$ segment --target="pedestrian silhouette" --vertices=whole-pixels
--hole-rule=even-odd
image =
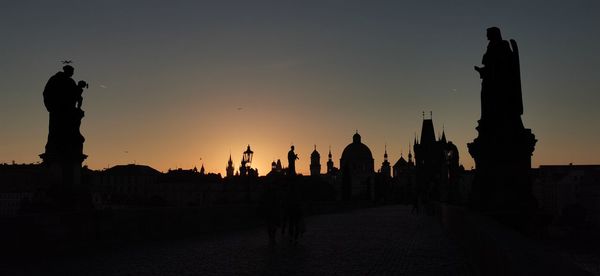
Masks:
[[[265,183],[264,191],[259,202],[259,214],[264,220],[266,224],[268,237],[269,239],[269,244],[272,245],[276,244],[276,235],[278,227],[280,227],[281,223],[282,211],[281,204],[281,197],[279,194],[280,191],[278,185],[275,183]]]

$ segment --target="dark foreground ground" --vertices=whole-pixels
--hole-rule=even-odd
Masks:
[[[359,210],[347,213],[322,215],[307,218],[307,231],[297,246],[279,237],[276,246],[269,246],[265,228],[260,228],[240,232],[181,239],[174,237],[173,241],[160,241],[114,246],[70,254],[1,264],[0,275],[471,275],[471,270],[466,257],[455,243],[446,234],[434,218],[410,214],[410,206],[390,206]]]

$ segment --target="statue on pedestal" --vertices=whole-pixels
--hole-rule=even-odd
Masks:
[[[493,121],[499,121],[505,118],[509,118],[514,119],[520,117],[523,113],[523,107],[521,93],[519,58],[518,48],[515,40],[511,40],[512,50],[507,41],[502,39],[500,31],[497,27],[492,27],[487,30],[487,37],[489,41],[486,52],[483,57],[482,61],[483,67],[474,66],[475,70],[479,73],[482,80],[481,105],[481,118]]]
[[[44,162],[67,161],[77,161],[82,162],[85,157],[82,152],[84,139],[79,130],[84,113],[81,108],[83,100],[82,95],[83,89],[88,86],[84,80],[77,83],[71,78],[74,72],[74,68],[70,65],[65,65],[62,71],[55,74],[48,80],[43,93],[45,107],[49,113],[49,127],[48,140],[45,149],[45,153],[41,155]]]
[[[296,174],[295,165],[295,161],[299,159],[297,154],[294,152],[295,148],[292,144],[290,151],[288,153],[288,175],[291,176],[295,176]]]
[[[43,209],[76,210],[74,209],[89,208],[91,200],[89,193],[81,182],[82,161],[88,156],[83,154],[83,144],[85,140],[80,131],[81,121],[85,112],[81,109],[83,101],[83,89],[89,87],[85,81],[75,82],[72,78],[75,69],[68,64],[63,67],[63,71],[58,72],[49,79],[44,89],[43,94],[44,105],[49,113],[49,132],[44,154],[39,154],[49,174],[49,186],[44,189],[36,200]]]
[[[537,140],[530,130],[524,127],[521,118],[523,108],[518,47],[515,40],[510,40],[510,44],[502,38],[499,27],[492,27],[487,29],[488,46],[482,60],[483,67],[475,66],[474,68],[479,74],[482,80],[481,97],[481,117],[477,125],[478,136],[473,142],[468,144],[469,152],[475,160],[476,170],[470,201],[470,208],[489,213],[501,213],[508,214],[505,220],[513,220],[513,215],[535,209],[536,203],[531,191],[530,171],[531,167],[531,157]]]

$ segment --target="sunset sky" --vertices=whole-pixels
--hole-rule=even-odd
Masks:
[[[538,140],[532,164],[599,164],[600,74],[600,1],[367,1],[333,0],[307,1],[4,1],[0,8],[0,162],[37,163],[47,140],[48,115],[43,105],[42,93],[46,80],[62,68],[61,59],[74,60],[75,80],[85,79],[91,85],[84,93],[82,132],[85,137],[84,152],[89,155],[85,163],[94,170],[129,163],[145,164],[162,171],[175,167],[188,168],[204,165],[207,171],[224,174],[230,152],[237,168],[246,145],[250,144],[255,153],[254,165],[262,175],[268,173],[271,161],[281,159],[287,166],[286,154],[293,143],[299,156],[297,171],[308,174],[309,155],[316,143],[324,168],[329,145],[337,167],[342,151],[357,130],[373,152],[376,169],[381,166],[385,143],[392,163],[408,151],[409,144],[420,131],[422,112],[432,111],[436,132],[441,133],[443,125],[448,139],[458,145],[462,164],[468,169],[475,165],[465,146],[477,136],[475,129],[480,113],[480,80],[472,65],[479,65],[487,43],[485,32],[489,26],[499,26],[505,39],[515,38],[520,46],[525,126],[532,129]]]

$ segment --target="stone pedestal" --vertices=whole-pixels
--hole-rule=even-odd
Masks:
[[[54,179],[55,180],[65,186],[76,186],[81,185],[81,170],[83,161],[87,158],[87,155],[81,154],[77,154],[73,156],[66,156],[62,157],[57,154],[50,154],[44,153],[39,155],[43,162],[43,163],[50,172]]]
[[[79,154],[72,156],[65,156],[53,155],[44,153],[40,155],[42,159],[49,178],[47,181],[48,185],[40,192],[44,194],[37,197],[43,201],[37,204],[42,205],[49,210],[67,210],[71,211],[76,210],[87,209],[91,207],[91,197],[89,189],[82,181],[82,162],[88,157],[83,154]]]
[[[508,224],[524,226],[529,215],[536,211],[537,205],[531,189],[531,157],[537,140],[531,130],[523,127],[519,119],[517,123],[507,125],[500,122],[491,123],[479,121],[478,131],[479,135],[473,142],[468,144],[469,152],[474,159],[476,166],[475,177],[471,192],[470,207],[475,210],[489,214]]]

